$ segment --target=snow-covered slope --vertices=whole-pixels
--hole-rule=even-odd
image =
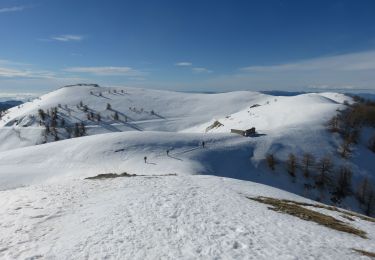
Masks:
[[[260,184],[210,176],[187,176],[178,176],[117,178],[106,180],[78,180],[45,185],[36,185],[25,188],[0,192],[0,258],[7,259],[209,259],[367,259],[353,249],[374,252],[375,227],[374,223],[331,210],[311,208],[316,212],[321,212],[327,216],[331,216],[345,224],[366,232],[368,239],[352,234],[339,231],[293,216],[268,209],[269,205],[247,199],[262,196],[312,203],[295,195]]]
[[[360,158],[373,156],[365,149],[357,149],[350,161],[341,158],[336,154],[341,139],[327,131],[325,125],[328,119],[345,107],[344,102],[352,102],[350,97],[336,93],[305,94],[287,97],[275,97],[248,91],[214,94],[196,94],[128,88],[102,88],[94,86],[73,86],[62,88],[21,106],[10,109],[3,119],[0,129],[0,178],[0,190],[47,181],[60,181],[70,177],[81,178],[95,174],[126,171],[131,173],[142,174],[154,173],[161,174],[171,173],[188,174],[210,174],[260,182],[315,199],[319,198],[326,202],[330,202],[330,196],[321,196],[317,190],[306,193],[304,186],[312,181],[299,176],[295,179],[290,179],[283,164],[277,165],[277,171],[285,174],[273,174],[266,166],[264,161],[266,154],[272,153],[280,160],[286,160],[290,152],[300,156],[308,151],[318,159],[330,154],[336,165],[350,165],[354,170],[354,186],[362,176],[371,176],[375,166],[370,163],[363,163]],[[89,137],[84,137],[34,146],[41,142],[44,126],[40,126],[38,109],[50,110],[54,107],[58,107],[58,119],[64,118],[67,125],[82,121],[86,124]],[[258,134],[250,139],[229,133],[231,129],[246,129],[255,126]],[[90,111],[101,114],[101,121],[87,119],[87,115]],[[57,126],[60,138],[64,138],[65,127]],[[357,209],[351,201],[344,202],[341,206]],[[116,110],[120,115],[120,120],[114,120],[111,116]],[[209,129],[215,121],[221,122],[219,126]],[[206,143],[205,149],[199,148],[202,141]],[[143,159],[147,155],[149,163],[145,164]],[[111,103],[111,109],[107,109],[107,103]],[[86,113],[83,108],[85,105],[89,108]],[[171,151],[167,157],[166,150]],[[15,148],[29,146],[21,149]],[[111,132],[125,131],[120,133]]]
[[[336,209],[305,205],[303,209],[322,213],[325,222],[330,215],[339,225],[350,226],[366,233],[361,235],[343,232],[306,220],[289,213],[270,210],[271,206],[252,199],[262,196],[313,203],[294,194],[332,204],[330,190],[306,189],[314,183],[314,178],[306,179],[300,172],[293,179],[286,171],[285,160],[291,152],[299,157],[308,151],[318,159],[330,154],[336,167],[348,164],[353,170],[353,186],[364,176],[371,176],[375,172],[372,155],[361,141],[350,159],[344,160],[338,156],[337,149],[342,137],[328,132],[324,124],[352,99],[344,95],[335,93],[306,94],[287,97],[276,97],[248,91],[217,94],[193,94],[129,88],[102,88],[94,86],[65,87],[7,111],[0,122],[0,258],[9,259],[98,259],[276,259],[349,259],[365,257],[353,249],[373,252],[375,228],[373,221]],[[51,111],[58,106],[56,132],[60,140],[55,142],[50,136],[44,137],[45,125],[51,123]],[[68,139],[67,131],[77,123],[86,125],[86,136]],[[120,174],[124,172],[138,176],[90,180],[84,179],[106,173]],[[338,206],[362,212],[352,196],[347,196]],[[244,130],[256,126],[257,134],[249,138],[230,133],[231,129]],[[274,172],[267,167],[265,160],[266,154],[274,154],[280,161]],[[40,109],[50,114],[41,123]],[[101,120],[96,119],[100,112]]]
[[[42,96],[40,98],[24,104],[19,108],[11,108],[0,123],[0,151],[38,144],[44,142],[42,134],[45,127],[40,125],[39,108],[46,112],[61,105],[58,109],[58,126],[62,118],[67,126],[72,126],[77,122],[83,122],[86,126],[88,135],[103,133],[126,131],[166,131],[171,132],[180,131],[208,121],[217,116],[222,117],[244,109],[251,102],[258,102],[268,97],[259,93],[246,91],[216,94],[193,94],[132,88],[105,88],[90,86],[73,86],[62,88]],[[65,139],[67,134],[63,127],[58,127],[58,135],[60,139]],[[100,113],[101,121],[90,120],[86,117],[91,113],[95,116]],[[114,116],[117,111],[119,119],[114,121]],[[79,107],[80,103],[87,107],[87,113],[83,107]],[[110,104],[111,108],[107,110],[107,104]]]

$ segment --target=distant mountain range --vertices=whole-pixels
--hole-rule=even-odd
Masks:
[[[13,107],[23,104],[23,102],[18,100],[9,100],[7,101],[0,101],[0,111],[6,110],[12,107]]]

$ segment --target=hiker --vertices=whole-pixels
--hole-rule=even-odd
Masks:
[[[202,141],[202,148],[205,148],[205,143],[206,142]]]
[[[169,156],[169,150],[166,151],[167,156]]]
[[[144,162],[147,163],[147,156],[144,157]]]

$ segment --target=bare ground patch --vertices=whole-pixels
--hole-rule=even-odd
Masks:
[[[108,179],[122,177],[157,177],[172,176],[176,176],[176,174],[155,175],[143,175],[129,174],[125,172],[120,174],[112,173],[99,174],[95,176],[84,178],[87,179],[91,180],[100,179]]]
[[[268,209],[270,209],[282,213],[291,215],[307,221],[311,221],[329,228],[339,231],[347,233],[356,235],[362,238],[367,238],[367,233],[333,217],[321,213],[304,207],[305,206],[314,206],[314,204],[302,203],[288,200],[284,200],[266,197],[259,197],[253,198],[247,197],[250,199],[262,203],[267,204],[273,206]]]
[[[359,249],[352,248],[354,251],[365,256],[366,256],[370,257],[375,258],[375,253]]]

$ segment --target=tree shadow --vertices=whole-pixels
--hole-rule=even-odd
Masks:
[[[255,137],[256,138],[257,137],[266,136],[266,134],[261,134],[257,133],[249,136],[247,137]]]
[[[121,130],[110,124],[105,123],[101,121],[99,124],[100,125],[104,128],[112,132],[122,132]]]
[[[106,99],[112,100],[112,99],[103,95],[93,94],[92,95],[94,96]]]
[[[166,118],[154,112],[153,115],[154,115],[159,118],[162,119],[166,119]]]

